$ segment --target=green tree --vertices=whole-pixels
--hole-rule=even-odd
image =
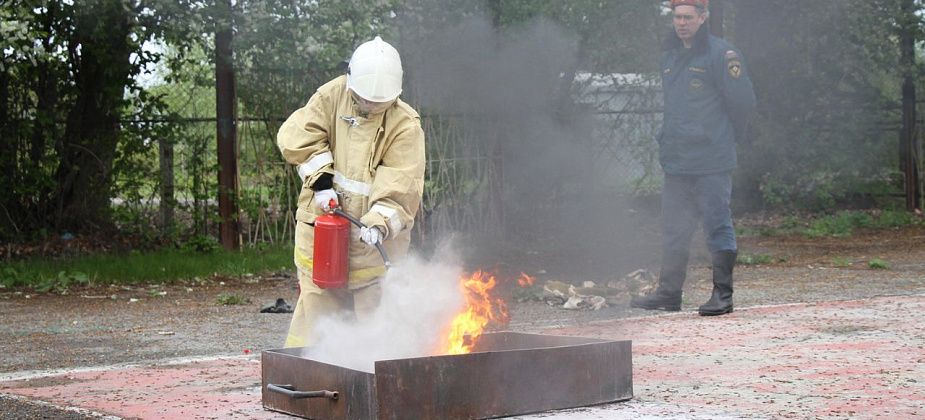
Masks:
[[[758,115],[751,131],[751,144],[743,149],[737,191],[753,205],[794,203],[798,206],[817,208],[829,207],[857,192],[870,191],[889,192],[895,189],[896,139],[899,120],[899,47],[897,41],[897,18],[901,15],[897,0],[792,1],[780,0],[742,0],[730,3],[734,8],[734,40],[744,53],[755,84],[759,103]]]
[[[247,115],[271,118],[285,116],[305,104],[316,88],[345,71],[345,64],[354,48],[377,35],[388,38],[392,29],[391,13],[395,7],[395,1],[364,1],[320,0],[316,1],[262,0],[258,1],[237,1],[235,8],[235,37],[234,42],[236,77],[238,88],[237,94]]]
[[[22,236],[46,228],[77,231],[111,226],[110,211],[111,188],[117,161],[138,148],[123,142],[142,141],[142,136],[126,136],[120,120],[129,115],[132,102],[147,104],[134,109],[157,110],[157,99],[146,95],[134,78],[149,64],[159,60],[159,54],[141,49],[144,42],[156,38],[179,40],[190,39],[189,32],[192,3],[161,0],[133,1],[90,0],[77,3],[14,1],[2,4],[4,41],[1,88],[8,93],[1,98],[0,124],[4,131],[4,156],[0,170],[5,185],[12,186],[0,193],[0,204],[11,223],[0,225],[0,237]]]

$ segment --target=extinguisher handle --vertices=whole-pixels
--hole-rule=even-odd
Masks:
[[[338,207],[332,206],[333,213],[346,218],[352,223],[358,227],[362,228],[366,228],[367,226],[357,219],[351,215],[347,213]],[[386,269],[391,268],[391,263],[383,246],[381,242],[375,244],[375,246],[379,252],[384,262]]]

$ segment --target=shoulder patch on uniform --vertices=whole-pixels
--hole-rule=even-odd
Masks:
[[[732,59],[727,62],[727,67],[729,75],[734,79],[738,79],[741,75],[742,71],[741,66],[741,62],[737,59]]]
[[[737,52],[733,50],[727,50],[725,53],[725,58],[727,61],[735,59],[738,59],[739,57]]]

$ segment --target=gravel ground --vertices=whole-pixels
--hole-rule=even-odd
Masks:
[[[215,279],[201,283],[131,287],[113,286],[71,291],[68,295],[35,295],[25,291],[0,290],[0,379],[26,375],[30,372],[129,363],[144,363],[178,358],[217,355],[239,355],[282,346],[289,320],[289,314],[260,314],[259,308],[282,297],[294,305],[297,293],[293,276],[281,274],[259,278]],[[765,265],[741,265],[736,268],[736,306],[740,308],[776,304],[858,299],[877,296],[925,294],[925,229],[919,227],[888,231],[861,232],[849,238],[808,239],[801,237],[741,238],[740,253],[770,255],[775,262]],[[596,311],[568,311],[535,301],[510,303],[511,321],[507,329],[518,331],[535,331],[557,327],[581,326],[593,321],[653,315],[657,313],[615,305]],[[90,414],[59,409],[0,394],[1,418],[94,418]],[[709,268],[695,259],[686,287],[683,311],[693,310],[708,298],[710,292]],[[222,293],[245,296],[250,303],[225,306],[217,303]],[[870,269],[867,262],[876,257],[890,263],[887,270]]]
[[[827,238],[779,237],[745,238],[739,240],[741,255],[757,255],[770,257],[774,263],[759,265],[738,265],[735,269],[735,303],[737,307],[747,307],[780,304],[859,299],[880,296],[917,294],[925,291],[925,228],[907,228],[902,230],[867,231],[845,238]],[[599,320],[644,316],[653,312],[630,308],[626,305],[615,305],[596,311],[572,311],[552,310],[540,302],[524,302],[514,306],[511,328],[515,330],[534,331],[556,326],[573,326]],[[709,298],[712,289],[711,271],[703,254],[691,264],[682,304],[682,311],[694,311]],[[870,269],[867,262],[875,258],[888,262],[889,269]],[[655,271],[656,267],[640,267]]]
[[[172,285],[153,288],[132,287],[128,290],[122,287],[75,291],[66,296],[52,295],[5,294],[0,300],[0,314],[4,321],[0,328],[0,351],[3,361],[0,373],[125,363],[214,354],[240,354],[261,349],[279,347],[284,340],[290,314],[259,314],[261,307],[281,297],[294,304],[297,293],[293,279],[288,277],[215,281],[205,284]],[[251,302],[239,305],[222,305],[217,302],[222,294],[244,296]]]
[[[111,417],[101,415],[77,408],[61,408],[53,405],[16,396],[6,395],[0,395],[0,419],[18,419],[41,419],[74,420],[107,419]]]

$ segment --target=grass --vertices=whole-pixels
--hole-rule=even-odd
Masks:
[[[878,258],[874,258],[868,262],[868,267],[872,269],[885,270],[889,269],[889,263],[886,261]]]
[[[832,263],[835,267],[842,268],[846,268],[850,266],[851,264],[851,260],[845,257],[836,257],[832,259]]]
[[[214,275],[237,277],[247,274],[288,269],[292,267],[292,249],[290,244],[262,249],[245,249],[237,252],[220,249],[209,252],[197,252],[186,249],[165,249],[148,253],[110,254],[91,255],[61,260],[35,258],[28,260],[0,264],[0,287],[30,287],[40,292],[53,291],[63,293],[71,286],[97,284],[169,283],[177,280],[210,277]]]
[[[749,227],[735,226],[736,236],[743,237],[765,237],[774,236],[780,234],[781,230],[779,228],[766,226],[754,227]]]
[[[887,210],[878,212],[850,211],[841,211],[834,214],[815,217],[799,218],[795,216],[789,216],[785,218],[776,226],[766,226],[746,228],[737,228],[737,233],[741,236],[759,236],[763,237],[783,235],[797,234],[812,238],[833,237],[845,237],[850,236],[858,229],[893,229],[908,226],[920,226],[925,225],[925,219],[910,212],[904,211]]]
[[[236,305],[249,304],[250,300],[246,297],[240,294],[236,294],[222,293],[217,298],[217,303],[221,305]]]
[[[850,236],[856,228],[868,228],[874,226],[874,218],[867,213],[850,211],[841,212],[814,220],[804,232],[805,235],[811,237],[823,237],[827,236],[840,237]]]
[[[737,263],[743,265],[756,265],[769,264],[777,261],[775,258],[769,255],[761,254],[740,254],[736,260]]]

